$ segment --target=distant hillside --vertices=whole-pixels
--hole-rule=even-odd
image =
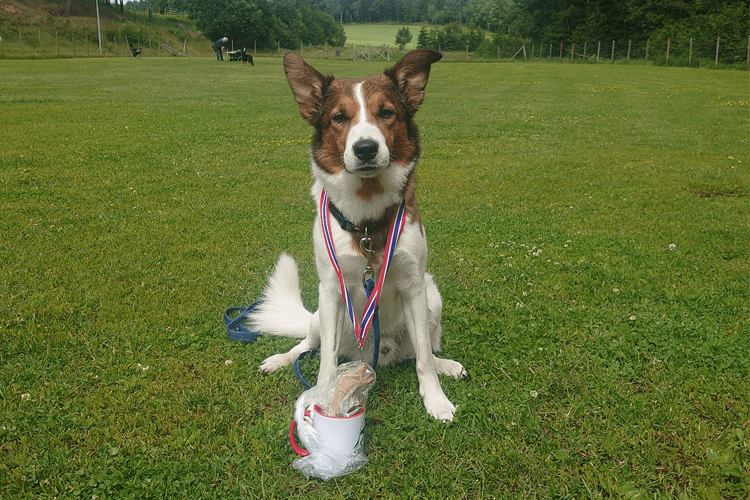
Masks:
[[[0,57],[6,58],[25,57],[75,57],[99,55],[98,32],[96,20],[96,4],[91,0],[70,0],[69,12],[66,0],[0,0],[0,43],[2,50]],[[195,23],[183,15],[162,15],[155,12],[151,21],[145,12],[134,12],[126,6],[124,14],[109,5],[99,3],[102,41],[102,56],[118,56],[129,55],[128,44],[144,47],[143,55],[211,55],[210,45],[204,35],[195,28]]]
[[[73,17],[96,17],[96,10],[94,2],[90,0],[71,0],[69,13],[66,10],[67,0],[27,0],[23,1],[13,0],[0,0],[0,21],[7,22],[12,18],[28,23],[37,23],[52,17],[60,18]],[[100,4],[100,18],[121,21],[126,21],[127,17],[120,14],[114,8],[104,4]]]

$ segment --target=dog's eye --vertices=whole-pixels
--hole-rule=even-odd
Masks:
[[[392,118],[395,114],[396,113],[392,110],[387,108],[382,108],[378,114],[378,117],[382,119],[387,119],[385,120]]]
[[[338,124],[344,124],[349,121],[349,120],[348,116],[343,113],[337,113],[332,117],[332,121]]]

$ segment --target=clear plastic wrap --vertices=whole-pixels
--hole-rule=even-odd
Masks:
[[[362,360],[341,364],[332,375],[327,383],[318,385],[301,394],[296,403],[294,420],[290,436],[293,446],[298,454],[304,454],[305,450],[300,450],[293,441],[293,430],[295,422],[299,438],[308,454],[294,461],[293,467],[301,471],[308,477],[315,477],[326,480],[354,472],[367,462],[364,450],[364,425],[366,401],[369,390],[376,378],[373,368]]]

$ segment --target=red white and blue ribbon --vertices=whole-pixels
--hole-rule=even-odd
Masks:
[[[391,224],[386,244],[380,275],[374,288],[367,301],[360,326],[354,312],[352,302],[346,287],[342,271],[336,257],[335,247],[331,231],[330,222],[329,199],[324,189],[321,194],[319,211],[322,229],[330,261],[339,281],[343,298],[356,335],[358,347],[362,347],[373,320],[384,282],[399,238],[405,225],[405,204],[402,202],[394,219]]]

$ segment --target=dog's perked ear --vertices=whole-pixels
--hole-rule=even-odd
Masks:
[[[305,62],[302,57],[295,53],[289,51],[284,58],[284,67],[287,78],[295,99],[299,106],[302,115],[311,125],[316,126],[323,101],[325,89],[334,80],[334,76],[324,76]]]
[[[383,74],[393,80],[404,97],[409,112],[413,115],[424,100],[425,90],[429,75],[431,64],[438,61],[442,58],[442,54],[437,51],[429,49],[421,49],[411,51],[404,56],[395,66],[385,71]]]

